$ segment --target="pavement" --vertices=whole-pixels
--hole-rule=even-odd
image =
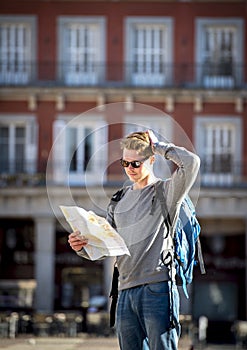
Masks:
[[[100,336],[83,335],[83,336],[74,338],[56,337],[40,337],[24,336],[26,337],[19,336],[15,339],[3,338],[0,339],[0,349],[7,350],[119,350],[118,342],[115,336],[104,337]],[[194,346],[192,349],[190,340],[187,338],[182,338],[179,343],[179,350],[232,350],[236,349],[235,345],[220,345],[208,344],[204,346],[200,345]]]
[[[109,338],[96,337],[74,338],[53,337],[35,338],[37,337],[23,338],[19,338],[14,339],[0,339],[0,349],[11,350],[80,350],[118,350],[117,339],[113,337]]]

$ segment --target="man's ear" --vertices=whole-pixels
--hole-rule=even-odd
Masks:
[[[150,157],[150,164],[153,164],[155,161],[155,156],[154,155]]]

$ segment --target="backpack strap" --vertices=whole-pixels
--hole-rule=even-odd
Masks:
[[[166,226],[167,232],[168,235],[171,231],[172,224],[171,221],[167,206],[166,201],[164,194],[164,189],[163,184],[165,183],[161,180],[162,181],[158,181],[154,184],[156,195],[159,200],[161,207],[162,214],[164,218],[164,222]],[[172,288],[173,280],[172,275],[170,275],[169,295],[170,301],[170,324],[169,331],[176,327],[176,323],[174,317],[174,313],[173,311],[174,307],[173,292]],[[163,261],[168,260],[169,260],[169,264],[171,269],[172,269],[173,256],[169,251],[168,255],[170,255],[165,257],[163,255],[162,259]],[[166,238],[165,236],[164,239]]]
[[[110,311],[110,327],[112,328],[115,324],[115,318],[116,308],[118,297],[118,283],[119,273],[116,262],[115,263],[113,271],[112,282],[112,284],[110,293],[109,297],[113,300],[111,300]],[[123,187],[115,193],[112,195],[110,203],[108,207],[112,212],[112,219],[111,217],[112,222],[112,226],[116,226],[114,220],[114,211],[117,204],[122,198],[130,187],[131,186],[125,186],[127,187]]]
[[[111,198],[111,201],[116,202],[116,203],[120,201],[126,192],[130,187],[131,186],[126,186],[124,187],[123,187],[113,194]]]
[[[115,208],[117,204],[125,194],[130,187],[131,186],[127,186],[121,188],[116,192],[113,194],[107,208],[108,216],[108,220],[111,225],[115,230],[116,228],[116,226],[114,218],[114,214]]]
[[[112,299],[110,307],[110,327],[113,327],[115,324],[115,318],[116,308],[118,297],[118,284],[119,272],[117,267],[115,263],[112,280],[112,284],[111,291],[109,297],[113,298]]]
[[[166,202],[164,194],[164,190],[163,185],[165,183],[161,180],[162,181],[157,181],[154,185],[155,190],[157,198],[158,198],[161,205],[162,215],[163,215],[165,220],[165,224],[167,228],[167,232],[171,231],[169,229],[172,225]]]
[[[199,237],[198,236],[197,243],[197,252],[198,258],[201,274],[206,274],[206,272],[204,262],[202,251],[201,244]]]

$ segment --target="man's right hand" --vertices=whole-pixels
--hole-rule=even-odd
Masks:
[[[71,247],[74,251],[79,251],[83,248],[88,244],[88,239],[81,235],[79,231],[75,231],[70,234],[68,238],[68,241]]]
[[[154,151],[154,148],[153,148],[155,144],[157,144],[159,142],[157,137],[155,135],[153,131],[149,129],[149,130],[146,131],[146,132],[148,135],[150,143],[151,146],[153,151]]]

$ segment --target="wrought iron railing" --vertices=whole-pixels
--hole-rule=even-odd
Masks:
[[[228,65],[222,64],[192,64],[188,63],[178,64],[159,64],[159,66],[146,65],[138,66],[128,63],[118,64],[120,63],[102,64],[98,63],[83,65],[74,64],[63,62],[43,62],[31,63],[19,66],[17,65],[9,65],[0,61],[0,86],[23,86],[56,87],[60,86],[65,87],[115,87],[132,88],[136,87],[151,88],[164,88],[213,89],[239,89],[247,87],[247,66],[241,63]]]
[[[234,162],[221,162],[221,164],[213,164],[205,160],[201,160],[201,172],[200,170],[201,184],[202,186],[213,187],[238,187],[247,186],[247,163],[243,161],[243,162],[236,161]]]
[[[37,186],[46,186],[46,175],[49,180],[49,184],[54,184],[55,186],[57,182],[55,172],[55,168],[51,164],[47,174],[46,164],[41,164],[37,168],[36,163],[31,166],[26,168],[21,171],[13,171],[13,165],[9,170],[5,169],[5,171],[0,169],[0,187],[14,187],[12,186],[21,187],[26,186],[30,187]],[[211,171],[207,164],[203,161],[201,162],[200,179],[200,183],[201,187],[224,188],[247,188],[247,162],[236,163],[231,165],[231,171],[228,170],[224,172],[221,168],[220,171]],[[110,176],[105,179],[106,184],[110,185]],[[32,170],[35,168],[39,170],[34,171]],[[55,167],[59,166],[55,162]],[[59,181],[60,186],[62,181]]]

